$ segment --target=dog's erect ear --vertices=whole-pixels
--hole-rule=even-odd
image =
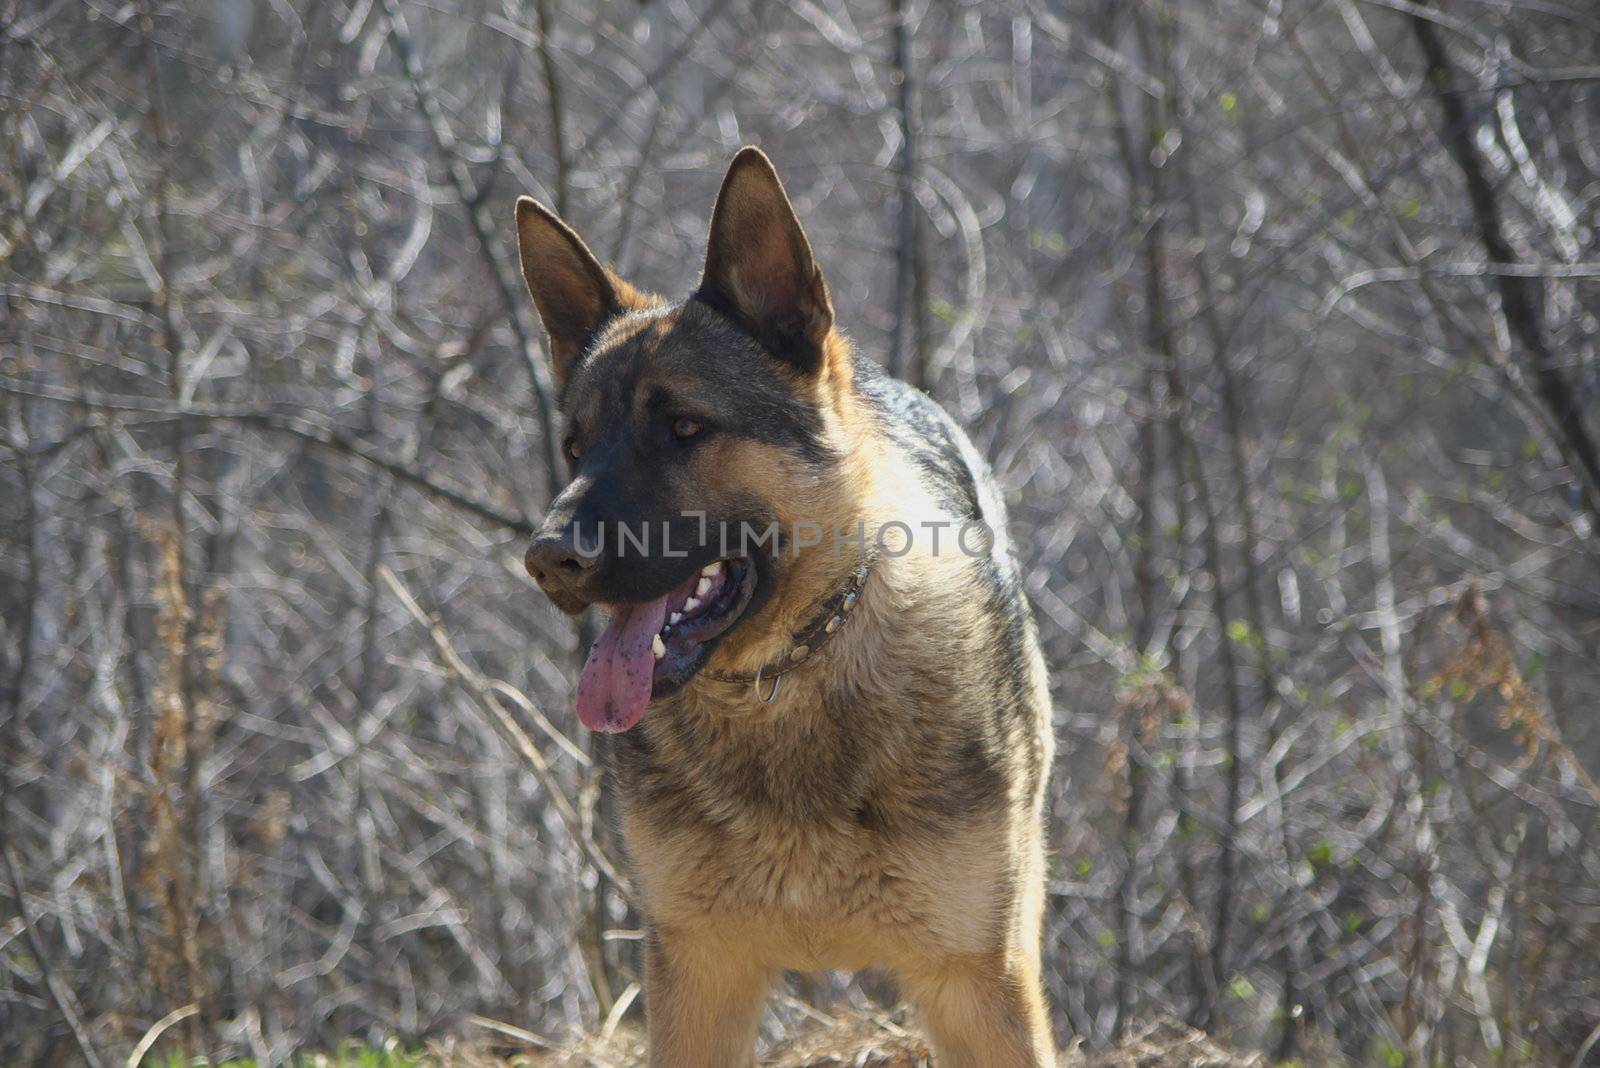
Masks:
[[[736,155],[724,180],[712,216],[705,269],[696,298],[739,320],[770,352],[811,374],[822,369],[825,344],[833,323],[833,310],[824,278],[771,161],[758,148],[745,147]]]
[[[550,339],[552,371],[558,384],[564,383],[574,362],[604,322],[620,310],[619,293],[624,285],[603,267],[577,234],[549,209],[531,197],[523,196],[517,200],[516,215],[521,266],[525,280]]]

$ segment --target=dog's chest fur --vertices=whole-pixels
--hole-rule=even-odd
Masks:
[[[873,513],[881,519],[951,521],[939,553],[925,537],[907,556],[879,557],[863,591],[860,606],[820,656],[785,679],[779,699],[763,707],[750,686],[704,681],[650,709],[637,729],[616,739],[614,752],[629,850],[652,924],[693,928],[767,945],[777,967],[854,967],[891,960],[905,942],[945,944],[952,952],[982,952],[1013,922],[1018,871],[1037,860],[1040,791],[1050,756],[1048,693],[1031,617],[1007,551],[975,556],[955,548],[954,525],[980,518],[1002,533],[1006,516],[986,470],[949,418],[923,395],[868,374],[857,382],[877,421],[874,453],[890,492]]]
[[[1047,753],[1039,741],[1046,715],[1033,687],[1016,685],[1006,628],[984,612],[959,611],[974,600],[965,582],[912,582],[910,598],[891,588],[892,577],[881,573],[823,670],[786,681],[786,696],[764,709],[736,686],[705,688],[649,713],[641,728],[616,740],[629,850],[656,923],[703,925],[762,939],[786,967],[856,967],[894,957],[897,938],[944,941],[955,951],[979,951],[1009,922],[1004,875],[1026,859],[1019,823],[1028,823]]]

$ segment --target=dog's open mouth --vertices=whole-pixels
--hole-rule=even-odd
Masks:
[[[593,731],[625,732],[637,724],[652,697],[664,696],[685,684],[705,664],[717,642],[733,627],[750,603],[755,586],[755,569],[747,558],[731,558],[707,564],[666,595],[646,603],[612,605],[609,623],[590,651],[578,686],[577,709],[581,721]]]

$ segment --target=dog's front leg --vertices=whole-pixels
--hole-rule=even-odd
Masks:
[[[902,971],[899,977],[922,1014],[940,1068],[1053,1068],[1056,1058],[1036,956],[1021,950],[987,956],[934,959]]]
[[[727,942],[706,940],[691,933],[652,927],[647,936],[645,993],[650,1045],[650,1068],[751,1068],[759,1023],[772,973]]]

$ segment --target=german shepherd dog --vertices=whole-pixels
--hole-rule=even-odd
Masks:
[[[645,990],[651,1062],[657,1068],[742,1068],[751,1064],[767,987],[782,970],[888,968],[921,1012],[941,1068],[1053,1065],[1054,1051],[1040,965],[1044,872],[1042,809],[1053,746],[1046,675],[1031,615],[1008,544],[1002,499],[988,469],[960,428],[929,397],[885,375],[837,331],[828,288],[774,167],[760,150],[745,147],[732,162],[713,209],[704,273],[693,295],[674,303],[637,290],[602,265],[570,227],[526,196],[516,210],[522,271],[548,334],[571,482],[553,503],[525,557],[528,571],[556,605],[569,614],[596,607],[610,618],[580,674],[576,712],[588,728],[617,733],[611,747],[624,837],[645,922]]]

